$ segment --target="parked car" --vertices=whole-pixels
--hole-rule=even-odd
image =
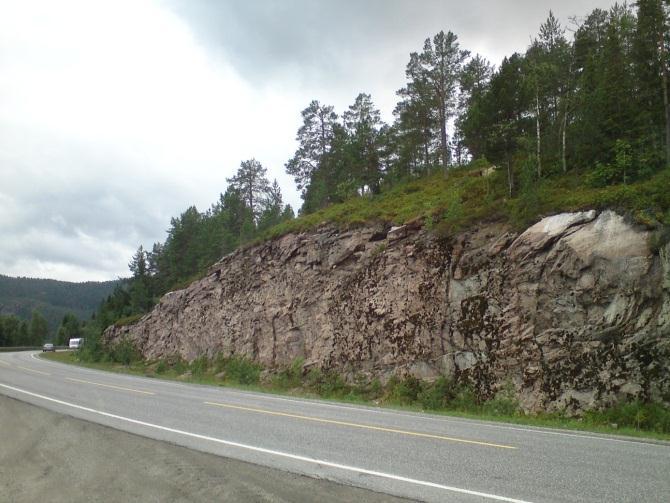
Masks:
[[[50,351],[55,352],[55,348],[54,344],[50,343],[45,343],[43,346],[43,352],[47,352]]]

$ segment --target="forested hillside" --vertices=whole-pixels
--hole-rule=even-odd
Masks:
[[[54,335],[65,315],[71,313],[83,320],[90,318],[102,301],[112,293],[118,281],[74,283],[47,279],[25,278],[16,278],[0,275],[0,315],[15,315],[18,319],[30,322],[33,317],[33,311],[39,312],[44,318],[48,327],[48,333]]]
[[[278,185],[267,180],[264,167],[253,158],[243,162],[219,200],[203,213],[193,206],[171,221],[165,243],[155,243],[150,251],[140,247],[129,265],[134,278],[101,307],[98,317],[101,327],[123,317],[135,317],[147,311],[162,294],[185,285],[223,255],[246,243],[332,221],[348,226],[371,220],[397,224],[413,218],[423,218],[428,226],[445,233],[479,220],[505,220],[522,226],[554,212],[586,208],[618,208],[654,230],[659,244],[668,238],[667,226],[670,222],[670,106],[668,102],[669,6],[667,0],[640,0],[632,5],[618,4],[608,10],[597,9],[584,18],[573,18],[568,26],[561,26],[551,11],[526,51],[493,63],[461,46],[456,33],[442,31],[428,39],[411,54],[405,69],[406,85],[398,91],[393,123],[384,124],[371,96],[362,91],[348,109],[339,114],[333,107],[313,99],[302,112],[302,124],[297,133],[298,149],[284,166],[302,192],[303,204],[296,220],[290,207],[283,204]]]

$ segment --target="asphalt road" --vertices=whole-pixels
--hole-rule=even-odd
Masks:
[[[298,399],[108,373],[42,360],[34,353],[0,353],[0,393],[58,412],[157,440],[164,440],[189,448],[255,464],[422,501],[540,501],[573,502],[600,501],[668,501],[670,493],[670,445],[588,434],[531,428]]]
[[[126,503],[131,502],[154,503],[209,503],[213,502],[242,503],[314,503],[316,493],[322,503],[400,503],[406,500],[346,485],[299,475],[197,451],[162,441],[154,440],[75,418],[0,395],[0,424],[2,428],[2,440],[0,444],[0,502],[17,503],[47,502],[52,503]]]

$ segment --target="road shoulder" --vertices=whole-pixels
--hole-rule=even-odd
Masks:
[[[311,502],[315,500],[332,502],[385,501],[403,501],[389,496],[327,481],[306,477],[195,451],[182,447],[142,437],[60,414],[0,395],[0,418],[3,440],[0,444],[0,494],[14,502],[51,501],[57,502],[100,501],[110,502],[143,501],[215,501]]]

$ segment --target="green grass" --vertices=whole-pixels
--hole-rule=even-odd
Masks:
[[[344,230],[374,224],[399,225],[418,220],[438,236],[445,237],[480,222],[506,222],[519,231],[549,215],[591,209],[612,209],[632,216],[637,222],[659,230],[653,238],[653,248],[670,240],[670,186],[670,168],[660,172],[649,179],[626,185],[621,184],[595,188],[589,184],[588,177],[578,173],[571,173],[541,180],[532,184],[532,191],[508,197],[506,175],[503,169],[498,169],[488,176],[479,176],[480,170],[488,165],[484,161],[475,161],[470,165],[451,169],[446,177],[441,170],[424,177],[385,188],[381,194],[356,197],[343,202],[274,226],[252,240],[242,244],[240,248],[248,248],[290,233],[306,232],[327,224]],[[179,290],[204,277],[210,267],[206,267],[189,277],[170,286],[170,291]],[[129,324],[137,321],[133,316],[116,324]]]
[[[441,172],[393,187],[375,196],[357,197],[281,224],[267,231],[256,243],[292,232],[307,231],[325,223],[330,223],[346,229],[377,222],[399,225],[419,218],[439,232],[450,232],[464,228],[478,221],[506,221],[520,229],[546,216],[560,212],[610,208],[635,215],[641,223],[661,222],[668,217],[670,209],[670,170],[665,170],[644,181],[626,185],[615,185],[604,187],[591,187],[580,174],[570,174],[543,180],[534,184],[532,191],[513,198],[507,196],[505,174],[501,169],[486,177],[475,176],[481,167],[479,162],[474,168],[464,167],[451,170],[447,177]]]
[[[115,327],[121,327],[133,324],[138,321],[142,318],[143,314],[135,314],[133,315],[124,317],[119,319],[114,322]]]
[[[148,362],[136,360],[126,365],[109,361],[99,362],[85,362],[80,360],[76,352],[57,352],[40,355],[45,359],[106,371],[199,384],[232,387],[244,390],[306,398],[311,398],[416,412],[428,412],[439,415],[539,427],[563,429],[670,441],[670,409],[651,404],[630,403],[600,412],[588,412],[580,419],[557,414],[523,414],[508,389],[492,400],[478,403],[472,391],[466,387],[454,385],[444,378],[432,383],[423,382],[413,378],[393,378],[383,387],[379,381],[368,382],[360,380],[353,384],[346,384],[338,374],[314,369],[306,373],[302,371],[301,360],[261,380],[261,367],[247,359],[238,357],[228,358],[218,357],[211,360],[200,358],[188,363],[178,358]]]

